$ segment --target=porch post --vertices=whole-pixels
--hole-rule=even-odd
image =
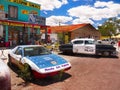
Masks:
[[[30,27],[28,27],[28,42],[30,39]]]
[[[48,43],[48,37],[47,28],[45,28],[45,43]]]
[[[8,25],[5,25],[5,47],[9,47],[10,45],[10,43],[8,39]]]
[[[8,25],[5,25],[5,42],[8,42]]]
[[[40,28],[37,29],[37,34],[40,34]]]

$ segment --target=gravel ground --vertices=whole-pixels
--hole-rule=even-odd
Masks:
[[[32,82],[26,83],[22,78],[18,77],[18,76],[15,69],[13,68],[11,69],[10,67],[11,77],[11,82],[12,90],[120,90],[120,52],[118,55],[118,58],[108,57],[99,57],[84,55],[74,55],[76,56],[71,55],[67,55],[57,54],[59,55],[71,62],[72,66],[72,67],[70,70],[63,74],[63,76],[61,80],[57,80],[59,79],[54,77],[44,79],[36,80]],[[6,58],[4,61],[7,62]]]

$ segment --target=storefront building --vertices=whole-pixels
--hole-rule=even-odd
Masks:
[[[45,25],[46,21],[46,19],[45,18],[40,16],[40,5],[38,4],[34,4],[36,3],[29,2],[25,0],[0,0],[0,38],[1,42],[0,43],[2,43],[4,42],[4,44],[5,45],[1,44],[1,46],[12,46],[23,44],[29,44],[31,36],[32,37],[39,36],[40,34],[40,29],[43,28],[45,29],[47,26]]]
[[[93,38],[97,40],[100,39],[101,35],[99,31],[94,28],[91,24],[87,23],[85,24],[76,24],[72,25],[58,26],[52,26],[47,29],[49,30],[50,28],[51,32],[51,36],[53,34],[57,34],[57,38],[60,44],[61,43],[69,43],[72,39],[79,38]]]

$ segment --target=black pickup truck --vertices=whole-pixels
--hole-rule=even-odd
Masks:
[[[69,44],[63,44],[59,46],[59,50],[64,53],[75,53],[88,54],[95,55],[110,56],[117,56],[117,52],[115,47],[112,45],[103,44],[99,44],[95,43],[95,40],[94,39],[86,38],[79,38],[81,39],[76,39],[72,40]]]

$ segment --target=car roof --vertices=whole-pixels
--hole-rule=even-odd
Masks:
[[[92,38],[75,38],[77,39],[73,39],[72,41],[79,40],[93,40],[94,42],[94,39]]]
[[[16,47],[23,47],[21,48],[30,47],[43,47],[40,45],[20,45]]]

